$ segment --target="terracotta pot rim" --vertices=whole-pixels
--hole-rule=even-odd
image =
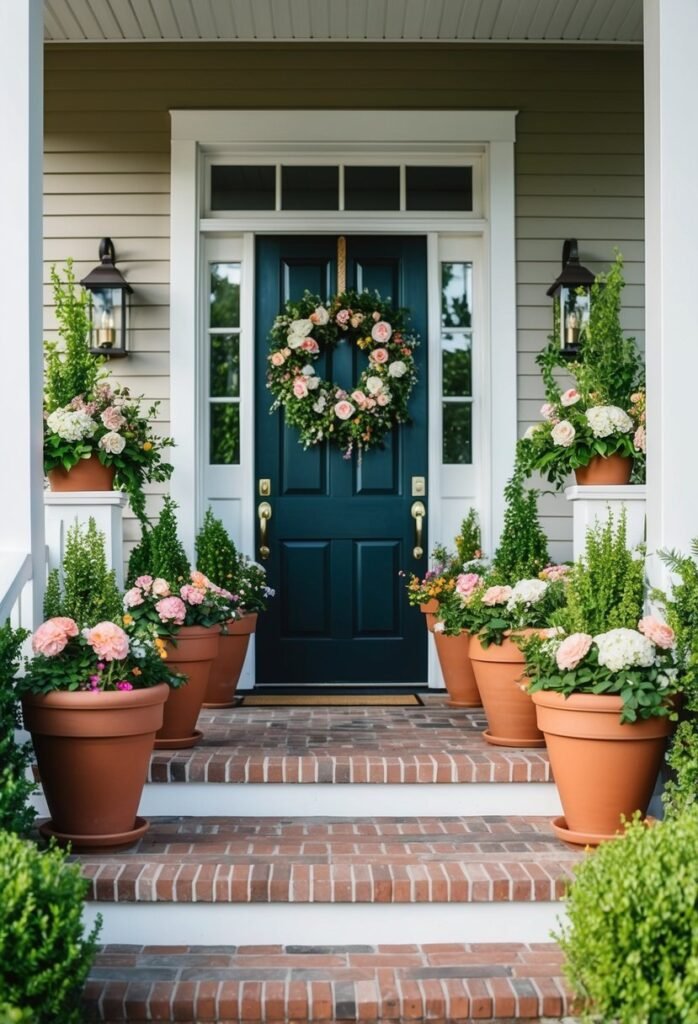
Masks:
[[[95,711],[101,712],[112,709],[121,710],[127,707],[145,707],[164,703],[169,695],[170,688],[165,682],[152,687],[127,691],[56,691],[48,694],[38,695],[30,694],[22,697],[22,703],[29,707]]]
[[[220,634],[222,627],[220,624],[209,626],[196,625],[179,627],[173,638],[175,642],[179,637],[190,638],[207,637],[213,634]]]
[[[622,711],[623,703],[622,698],[617,695],[602,695],[583,693],[574,693],[567,697],[558,691],[546,690],[541,690],[530,694],[535,704],[557,710],[582,711],[586,712],[593,711],[597,713],[618,715]],[[662,720],[667,716],[651,716]],[[652,719],[641,719],[643,723]]]

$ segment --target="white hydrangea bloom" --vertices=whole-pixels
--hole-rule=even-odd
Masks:
[[[633,423],[629,416],[620,408],[616,406],[598,406],[587,410],[585,414],[590,427],[595,437],[604,438],[616,432],[626,433],[633,429]]]
[[[599,651],[598,658],[599,664],[606,667],[615,672],[634,667],[649,667],[654,664],[656,652],[654,646],[651,641],[637,630],[622,628],[618,628],[593,637]]]
[[[536,578],[520,580],[513,588],[512,592],[507,604],[507,609],[511,611],[515,610],[520,604],[532,605],[536,604],[541,600],[549,586],[547,582]]]
[[[377,395],[383,388],[383,382],[381,378],[377,376],[369,376],[366,380],[366,387],[370,395]]]
[[[47,422],[48,428],[65,440],[72,441],[79,441],[92,436],[97,428],[97,423],[85,411],[75,410],[57,409],[48,417]]]

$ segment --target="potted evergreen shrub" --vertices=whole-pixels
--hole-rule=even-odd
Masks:
[[[674,712],[672,698],[678,689],[673,630],[653,616],[644,616],[644,562],[627,550],[624,516],[616,528],[611,515],[605,524],[597,524],[588,531],[585,553],[570,572],[566,606],[557,617],[559,629],[552,638],[530,638],[524,645],[527,671],[539,726],[544,733],[564,815],[553,822],[555,833],[566,841],[591,846],[614,836],[621,827],[621,818],[646,811],[664,754]]]
[[[0,1019],[5,1024],[79,1024],[83,1021],[82,994],[95,954],[100,922],[87,935],[82,919],[84,897],[88,884],[81,876],[79,866],[67,864],[65,854],[54,848],[41,852],[34,843],[24,840],[9,832],[0,832]]]
[[[155,749],[180,749],[194,747],[203,736],[196,725],[208,684],[211,668],[218,654],[222,624],[230,619],[237,605],[232,593],[209,580],[202,572],[192,570],[178,535],[175,503],[167,496],[155,527],[144,529],[141,542],[131,553],[128,576],[130,587],[124,597],[126,627],[132,634],[152,639],[173,671],[185,676],[187,684],[172,693],[165,707],[163,722],[155,741]]]
[[[504,530],[490,570],[468,599],[468,618],[471,635],[469,654],[488,723],[485,739],[493,745],[520,747],[539,747],[545,744],[536,724],[535,711],[526,690],[523,655],[514,640],[526,630],[546,628],[549,624],[552,613],[562,600],[564,567],[549,566],[547,541],[538,521],[536,492],[525,488],[518,470],[507,485]]]

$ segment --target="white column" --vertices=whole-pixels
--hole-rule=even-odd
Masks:
[[[123,511],[128,497],[123,491],[59,492],[46,491],[44,497],[46,514],[45,521],[48,564],[50,569],[59,567],[63,560],[67,531],[76,523],[86,526],[90,518],[94,518],[97,529],[104,534],[106,556],[109,567],[115,570],[118,588],[123,588],[124,565],[123,546]]]
[[[698,95],[698,60],[695,53],[698,36],[698,2],[694,0],[644,0],[646,228],[646,314],[648,405],[648,468],[647,487],[648,551],[674,546],[687,553],[692,538],[698,536],[698,484],[696,434],[698,363],[696,249],[698,242],[698,135],[696,131],[696,99]]]
[[[627,545],[631,550],[646,541],[646,487],[640,485],[616,486],[573,485],[565,489],[566,499],[571,502],[573,513],[573,557],[576,562],[585,551],[587,530],[597,524],[604,525],[608,520],[609,514],[613,515],[614,523],[618,523],[624,512],[626,516],[626,527]]]
[[[44,551],[42,440],[42,203],[43,129],[43,0],[0,0],[0,123],[3,135],[3,150],[0,165],[0,223],[3,229],[0,250],[0,277],[4,290],[2,321],[2,362],[3,428],[0,432],[0,457],[6,488],[0,507],[0,548],[6,551],[32,552],[34,618],[39,619],[43,594],[45,558]]]

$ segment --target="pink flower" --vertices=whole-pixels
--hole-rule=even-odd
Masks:
[[[381,347],[374,350],[370,353],[370,359],[375,363],[379,365],[386,363],[389,358],[389,354],[387,350]]]
[[[144,603],[144,597],[142,591],[138,587],[134,587],[126,592],[123,599],[124,608],[130,608],[138,606]]]
[[[355,407],[349,402],[345,400],[341,400],[335,404],[334,409],[336,416],[341,420],[349,420],[355,411]]]
[[[84,637],[100,659],[107,661],[121,660],[127,657],[129,650],[129,642],[127,634],[113,622],[104,621],[89,629],[83,631]]]
[[[646,451],[646,430],[644,426],[640,425],[635,432],[633,441],[634,443],[634,447],[639,451],[645,453]]]
[[[560,395],[560,400],[562,407],[569,407],[577,403],[581,397],[578,391],[574,388],[570,388]]]
[[[377,322],[381,320],[381,316],[380,312],[376,311],[375,310],[372,314],[372,318],[374,322]]]
[[[367,401],[367,397],[363,391],[359,390],[354,390],[351,395],[351,399],[361,408],[365,408]]]
[[[270,359],[273,366],[278,368],[284,364],[285,358],[281,351],[276,351],[271,354]]]
[[[651,616],[648,616],[641,619],[638,624],[638,630],[642,633],[656,646],[666,650],[670,649],[674,646],[675,640],[675,634],[672,628],[666,624]]]
[[[467,573],[458,575],[456,582],[455,590],[463,600],[467,600],[481,585],[481,577],[474,573]]]
[[[377,404],[382,407],[384,407],[388,405],[390,401],[390,396],[383,392],[378,394],[376,398]]]
[[[512,588],[509,586],[496,585],[488,588],[485,592],[482,598],[482,603],[489,607],[506,603],[512,595]]]
[[[169,584],[162,578],[156,578],[152,584],[152,592],[154,596],[165,597],[169,596],[171,592]]]
[[[198,570],[191,570],[190,577],[193,586],[199,589],[204,590],[211,588],[211,582],[205,574]]]
[[[154,606],[162,622],[172,622],[179,626],[183,625],[186,615],[186,606],[180,597],[174,596],[164,598]]]
[[[350,319],[351,313],[348,309],[342,309],[337,312],[335,317],[336,323],[345,328]]]
[[[188,584],[180,587],[180,595],[183,601],[191,605],[199,605],[203,603],[205,596],[204,591],[194,586]]]
[[[118,431],[125,425],[126,419],[116,407],[110,406],[103,411],[101,415],[102,422],[107,429],[111,431]]]
[[[543,579],[549,582],[556,582],[565,578],[569,574],[570,566],[562,564],[558,565],[554,564],[548,566],[541,571],[540,576]]]
[[[574,633],[567,637],[560,645],[556,653],[556,662],[560,670],[565,671],[570,671],[575,669],[589,652],[593,641],[591,635],[584,633]]]
[[[121,681],[116,683],[116,689],[120,691],[130,691],[134,689],[133,685],[127,681]]]
[[[147,592],[153,584],[153,578],[149,575],[143,575],[138,577],[135,581],[135,586]]]
[[[45,621],[35,632],[32,639],[32,648],[35,653],[48,657],[54,657],[63,651],[68,642],[69,638],[78,635],[78,628],[74,620],[66,617],[58,617]]]
[[[300,399],[305,398],[308,394],[308,388],[304,378],[299,377],[294,380],[293,387],[293,392],[296,397]]]
[[[540,411],[541,416],[550,422],[556,423],[557,421],[555,406],[553,404],[546,402],[541,406]]]
[[[371,336],[378,344],[383,345],[388,342],[392,334],[392,327],[387,321],[379,320],[373,325],[371,332]]]
[[[318,343],[315,339],[311,337],[307,337],[302,341],[300,348],[305,351],[316,355],[319,351],[319,347]]]

